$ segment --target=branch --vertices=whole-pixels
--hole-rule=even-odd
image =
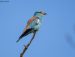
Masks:
[[[32,42],[35,36],[36,32],[34,32],[33,36],[29,42],[25,47],[24,45],[24,48],[21,54],[20,53],[20,57],[23,57],[24,54]]]

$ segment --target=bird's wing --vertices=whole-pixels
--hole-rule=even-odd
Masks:
[[[33,17],[29,19],[25,28],[23,32],[24,32],[28,29],[30,29],[30,24],[38,17],[33,16]]]
[[[34,20],[34,19],[38,18],[34,16],[30,19],[29,20],[27,23],[26,27],[21,35],[17,41],[17,42],[21,39],[23,39],[21,38],[27,35],[30,34],[33,29],[29,27],[31,26],[30,25]]]

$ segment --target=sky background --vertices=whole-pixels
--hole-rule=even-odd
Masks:
[[[19,57],[19,55],[22,51],[22,48],[23,50],[25,44],[29,41],[32,35],[29,35],[25,37],[18,43],[16,43],[16,41],[21,34],[26,25],[27,21],[33,16],[34,12],[40,10],[44,10],[47,14],[47,15],[43,17],[43,21],[40,29],[32,43],[29,48],[26,52],[24,56],[25,57],[75,57],[75,0],[9,0],[9,2],[0,2],[0,57]]]

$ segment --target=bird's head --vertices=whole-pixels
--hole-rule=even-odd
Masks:
[[[42,11],[38,11],[34,13],[34,16],[39,17],[39,18],[47,14],[48,13],[46,13]]]

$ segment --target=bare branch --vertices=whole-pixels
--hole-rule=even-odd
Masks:
[[[20,53],[20,57],[23,57],[24,54],[32,42],[35,36],[36,32],[34,32],[33,36],[29,42],[25,47],[24,45],[24,48],[21,54]]]

